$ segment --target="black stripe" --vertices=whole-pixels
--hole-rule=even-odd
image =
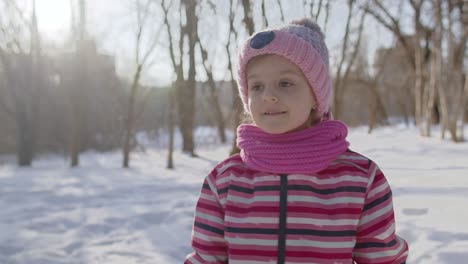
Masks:
[[[287,175],[281,173],[280,194],[280,210],[279,229],[278,252],[278,264],[284,264],[285,260],[286,238],[286,234],[287,230],[286,228],[287,206],[288,184]]]
[[[359,249],[372,248],[382,248],[391,247],[397,244],[397,242],[395,239],[387,243],[372,242],[364,243],[357,243],[355,247],[355,248]]]
[[[364,212],[386,201],[391,198],[392,194],[392,193],[390,190],[388,193],[381,197],[364,206],[363,211]]]
[[[194,226],[198,227],[207,231],[221,235],[224,235],[224,231],[218,228],[195,221]]]
[[[242,228],[230,227],[226,227],[226,231],[232,233],[252,234],[278,234],[278,229],[274,229],[258,228]]]
[[[311,230],[309,229],[286,229],[285,232],[286,234],[299,235],[307,235],[327,237],[339,237],[352,236],[356,235],[356,231],[352,230],[332,231]],[[231,233],[256,234],[278,234],[280,233],[278,229],[258,228],[246,228],[226,227],[226,231]]]
[[[225,187],[217,190],[218,194],[219,195],[227,192],[229,188],[227,187]]]
[[[211,190],[209,184],[203,184],[203,188],[202,186],[203,189]]]

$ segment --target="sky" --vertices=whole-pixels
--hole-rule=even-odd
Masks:
[[[100,52],[116,56],[117,70],[120,75],[127,78],[133,75],[134,28],[132,18],[128,11],[130,7],[131,0],[117,1],[105,0],[87,1],[88,20],[87,27],[90,34],[98,39],[98,48]],[[49,42],[60,45],[65,45],[65,40],[69,37],[71,16],[69,0],[36,0],[39,27],[41,32]],[[330,50],[332,66],[340,52],[340,47],[343,36],[347,13],[346,0],[338,0],[331,11],[325,39]],[[167,50],[167,43],[162,43],[156,50],[154,59],[156,62],[151,69],[147,69],[143,76],[143,82],[148,84],[155,83],[162,85],[167,85],[175,78]],[[390,46],[394,40],[389,33],[368,17],[366,23],[365,34],[369,51],[368,58],[372,62],[375,49],[379,46]],[[296,19],[295,14],[302,13],[301,1],[292,2],[284,8],[286,21]],[[228,76],[225,71],[227,65],[224,58],[214,69],[216,79],[222,79]],[[271,3],[270,18],[274,25],[279,25],[274,23],[279,14],[275,1],[271,0],[266,3]],[[199,65],[199,72],[204,72]],[[204,78],[202,73],[200,78]]]

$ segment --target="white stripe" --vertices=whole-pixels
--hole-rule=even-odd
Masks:
[[[382,184],[378,187],[373,189],[369,192],[367,196],[368,198],[368,199],[373,197],[383,191],[387,189],[389,186],[388,182],[386,182]]]
[[[324,226],[333,226],[354,225],[358,225],[358,219],[340,219],[336,220],[330,219],[301,218],[302,217],[287,217],[288,224],[306,224]],[[278,224],[279,222],[278,217],[240,217],[226,216],[225,221],[236,223],[242,223],[263,224]]]
[[[230,162],[228,163],[227,163],[223,165],[216,169],[217,174],[219,175],[221,174],[229,168],[235,166],[239,165],[243,165],[243,163],[237,162]],[[244,165],[243,167],[245,167]]]
[[[376,236],[376,238],[382,240],[386,240],[392,235],[395,233],[395,225],[393,222],[385,231],[380,234]]]
[[[191,263],[196,264],[204,264],[195,259],[195,255],[193,258],[189,259],[188,259]]]
[[[317,203],[325,205],[339,204],[344,203],[362,204],[364,202],[364,198],[345,197],[341,197],[329,199],[322,199],[310,196],[306,196],[290,195],[292,196],[288,196],[288,202],[302,202]]]
[[[227,241],[223,238],[225,237],[208,236],[204,234],[197,231],[194,231],[194,237],[196,237],[198,239],[208,242],[221,242],[223,243]]]
[[[230,216],[225,216],[225,221],[227,221],[235,223],[243,223],[262,224],[278,224],[279,222],[279,218],[277,217],[244,217],[242,218]]]
[[[232,173],[230,174],[229,175],[217,180],[216,183],[218,185],[224,184],[225,183],[231,181],[234,175]]]
[[[378,169],[378,166],[375,166],[374,169],[371,174],[369,178],[369,180],[367,188],[369,191],[370,186],[373,184],[376,173]]]
[[[226,261],[227,259],[227,257],[223,255],[207,255],[200,253],[197,254],[201,257],[202,257],[203,260],[213,262]]]
[[[223,219],[203,213],[202,213],[197,210],[195,214],[195,216],[205,220],[223,225],[224,225],[224,223]]]
[[[217,200],[219,200],[219,196],[217,192],[217,189],[213,184],[210,179],[210,177],[206,177],[206,179],[210,188],[210,189],[215,195]]]
[[[217,202],[216,198],[211,195],[203,193],[200,194],[200,199],[205,199],[203,200],[211,201],[217,203]]]
[[[393,204],[391,203],[390,202],[387,206],[371,214],[365,216],[361,218],[360,224],[362,225],[372,221],[377,218],[381,217],[381,216],[386,214],[392,210],[393,210]]]
[[[300,239],[302,240],[294,239],[286,239],[286,246],[305,247],[331,248],[351,248],[355,245],[355,241],[339,242],[330,242],[318,241],[308,240]],[[267,246],[277,246],[277,240],[256,239],[234,238],[227,237],[225,240],[232,244],[238,245]]]
[[[251,198],[247,198],[239,197],[231,194],[230,199],[231,197],[230,201],[237,202],[245,204],[250,204],[258,202],[279,202],[279,196],[255,196]]]
[[[263,246],[277,246],[278,244],[278,240],[264,239],[257,239],[239,238],[235,237],[235,238],[230,237],[226,237],[226,241],[230,243],[231,244],[240,245],[244,245]]]
[[[286,244],[289,246],[299,246],[297,247],[304,246],[310,247],[327,248],[353,248],[355,244],[355,242],[354,241],[340,242],[330,242],[320,241],[300,240],[286,240]]]
[[[337,157],[337,159],[342,159],[357,160],[361,160],[368,161],[369,159],[363,156],[357,155],[348,155],[342,154]]]
[[[287,217],[287,223],[290,224],[310,224],[324,226],[332,226],[353,225],[357,225],[359,220],[357,219],[340,219],[336,220],[330,219],[321,219],[307,218],[291,217]]]
[[[321,178],[313,176],[304,175],[296,174],[290,174],[292,175],[288,175],[288,179],[295,180],[300,180],[309,181],[318,184],[334,184],[345,181],[358,182],[368,182],[368,178],[364,177],[349,175],[345,175],[337,177],[326,179]]]
[[[245,260],[234,260],[230,259],[229,262],[229,264],[276,264],[277,262],[276,260],[268,261],[263,261]]]
[[[251,179],[243,177],[233,177],[231,181],[240,182],[246,183],[251,185],[255,185],[256,183],[268,181],[279,181],[280,177],[281,176],[275,175],[268,175],[264,176],[255,176]]]

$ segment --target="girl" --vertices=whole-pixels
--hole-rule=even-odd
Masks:
[[[332,92],[328,52],[323,35],[318,25],[305,18],[280,28],[256,33],[247,40],[239,54],[238,84],[245,110],[249,113],[254,123],[239,126],[237,143],[242,152],[218,164],[205,179],[196,208],[193,230],[192,245],[194,251],[185,258],[185,264],[214,263],[244,264],[263,263],[380,263],[405,263],[408,253],[408,244],[395,234],[395,224],[391,189],[383,173],[374,162],[348,148],[346,125],[341,122],[330,120],[328,111]]]

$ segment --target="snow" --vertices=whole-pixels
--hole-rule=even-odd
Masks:
[[[49,155],[40,157],[31,168],[19,168],[9,163],[2,164],[1,160],[11,160],[11,156],[0,158],[0,244],[0,264],[116,263],[182,263],[184,258],[190,251],[190,241],[193,211],[203,178],[215,164],[225,158],[229,150],[229,145],[214,145],[211,139],[197,146],[198,158],[191,158],[179,152],[174,157],[176,170],[165,170],[166,152],[159,144],[151,144],[151,139],[141,135],[145,140],[145,150],[132,154],[131,169],[121,169],[121,152],[104,153],[88,152],[81,155],[81,167],[70,169],[64,157]],[[351,129],[349,137],[352,149],[365,155],[377,162],[387,177],[393,189],[398,233],[410,243],[410,264],[439,264],[443,263],[458,264],[467,263],[468,253],[468,143],[454,144],[447,140],[441,140],[436,127],[432,138],[418,137],[415,127],[407,128],[403,124],[379,129],[369,136],[365,127]],[[203,138],[203,134],[216,135],[212,130],[198,130],[197,138]]]

